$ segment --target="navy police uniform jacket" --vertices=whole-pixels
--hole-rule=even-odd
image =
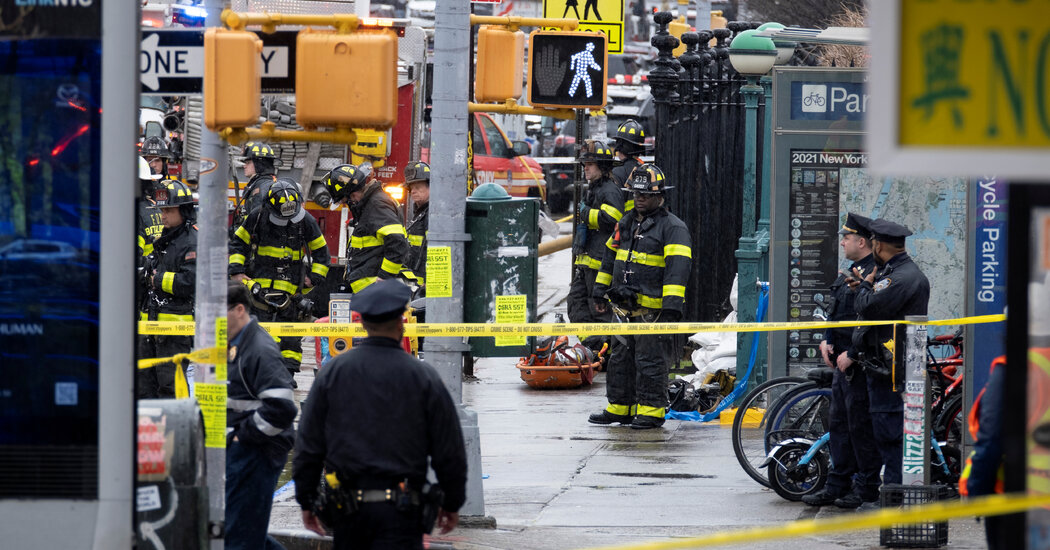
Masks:
[[[852,263],[846,272],[839,275],[830,288],[831,297],[827,307],[827,316],[829,321],[852,321],[857,319],[854,301],[857,294],[846,283],[846,274],[852,274],[854,268],[858,269],[863,277],[871,273],[876,267],[873,253],[864,258]],[[852,346],[853,327],[832,328],[827,332],[826,341],[832,348],[834,355],[846,351]]]

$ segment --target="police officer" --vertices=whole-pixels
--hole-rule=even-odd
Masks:
[[[348,244],[347,253],[348,260],[343,285],[349,292],[357,293],[378,280],[397,277],[410,250],[400,211],[396,203],[382,188],[381,183],[374,178],[372,166],[366,163],[359,166],[341,164],[325,175],[323,180],[334,201],[348,203],[352,214],[353,233]]]
[[[235,231],[230,243],[229,271],[232,278],[243,283],[249,278],[254,314],[268,321],[296,322],[309,317],[313,304],[306,296],[310,290],[323,284],[328,272],[330,258],[325,240],[316,221],[303,207],[304,200],[297,184],[288,178],[279,178],[268,186],[265,197],[265,207],[252,211]],[[301,337],[280,337],[280,349],[288,370],[293,373],[299,372],[302,358]]]
[[[428,164],[420,161],[416,161],[408,164],[404,169],[405,185],[412,200],[413,210],[413,217],[407,228],[407,237],[410,248],[407,259],[400,273],[407,279],[413,281],[422,289],[425,285],[426,253],[427,255],[426,238],[429,221],[429,200],[430,168]]]
[[[910,315],[927,315],[930,287],[928,280],[905,250],[905,238],[913,233],[906,227],[884,219],[876,219],[869,224],[874,258],[879,269],[866,274],[857,269],[852,269],[848,283],[856,292],[854,304],[860,320],[901,320]],[[884,469],[883,482],[887,484],[901,484],[902,473],[903,405],[900,392],[893,387],[892,370],[892,355],[887,346],[893,344],[893,325],[868,327],[857,327],[852,336],[852,346],[848,351],[845,359],[840,358],[838,364],[840,368],[860,362],[864,369],[867,381],[874,440]],[[903,383],[902,376],[896,376],[897,383]]]
[[[817,506],[832,504],[842,508],[855,508],[866,502],[877,500],[881,465],[872,432],[866,377],[861,367],[850,364],[847,353],[852,345],[852,327],[829,329],[820,347],[824,363],[833,369],[832,393],[829,416],[830,448],[832,465],[826,486],[819,492],[803,496],[802,501],[808,505]],[[841,272],[830,288],[831,301],[826,306],[828,321],[855,320],[854,300],[855,294],[845,281],[854,268],[866,276],[875,270],[875,262],[871,250],[871,234],[867,226],[871,220],[858,214],[848,213],[840,232],[844,257],[852,263],[845,273]],[[846,366],[839,368],[840,361]]]
[[[613,151],[601,141],[587,139],[579,150],[576,161],[583,164],[585,178],[589,184],[579,207],[579,222],[574,249],[576,256],[574,273],[570,288],[567,308],[570,321],[575,323],[598,322],[608,322],[612,320],[612,314],[608,309],[600,314],[595,310],[592,294],[597,274],[601,267],[606,245],[616,226],[623,216],[623,193],[620,185],[611,178],[610,171],[613,167]],[[603,337],[589,337],[585,342],[591,349],[600,349]]]
[[[168,161],[173,156],[162,138],[156,136],[152,136],[145,139],[140,146],[140,155],[145,158],[152,173],[162,178],[168,178]]]
[[[350,307],[359,313],[368,336],[349,351],[335,357],[316,378],[303,410],[293,463],[293,477],[305,527],[324,535],[325,530],[314,511],[322,469],[336,476],[342,499],[352,499],[357,511],[331,519],[327,527],[334,530],[334,548],[422,549],[424,503],[440,506],[436,522],[445,534],[458,524],[458,509],[464,504],[467,467],[466,454],[456,407],[436,370],[405,352],[400,345],[404,332],[403,314],[412,292],[398,280],[383,280],[354,295]],[[440,502],[435,491],[424,491],[429,462],[445,495]]]
[[[611,170],[612,178],[624,188],[629,195],[626,199],[624,212],[631,210],[633,206],[633,199],[630,194],[629,184],[628,180],[635,168],[642,164],[640,156],[645,150],[645,136],[643,127],[635,119],[629,119],[618,127],[613,146],[615,159],[622,164]]]
[[[178,180],[162,180],[155,191],[156,203],[161,212],[164,228],[153,244],[153,250],[144,261],[142,280],[147,292],[139,315],[142,320],[193,322],[196,275],[196,256],[197,230],[188,220],[192,218],[193,208],[192,191]],[[169,398],[175,396],[175,363],[167,363],[138,371],[138,398]],[[139,338],[139,358],[159,358],[192,351],[193,338],[189,336],[146,335]]]
[[[670,188],[661,169],[651,164],[643,164],[633,171],[629,184],[634,196],[635,210],[622,218],[608,244],[592,295],[597,300],[596,309],[601,313],[611,303],[615,314],[623,320],[633,322],[676,322],[681,320],[691,261],[691,239],[686,225],[664,207],[664,192]],[[589,422],[597,424],[630,424],[631,428],[646,429],[662,426],[668,402],[668,375],[671,361],[676,359],[672,335],[645,335],[613,337],[607,375],[608,405],[603,411],[590,415]]]
[[[231,281],[228,286],[228,369],[226,431],[227,440],[226,465],[225,548],[249,550],[283,548],[267,534],[274,490],[295,438],[293,424],[298,409],[293,399],[292,378],[285,367],[276,343],[251,314],[250,293],[245,285]]]
[[[249,180],[243,191],[235,208],[231,230],[236,230],[251,212],[261,207],[267,195],[268,187],[276,180],[275,171],[276,155],[271,147],[263,143],[249,142],[244,145],[241,159],[244,163],[244,173]]]

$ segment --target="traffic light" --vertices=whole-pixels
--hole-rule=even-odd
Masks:
[[[668,33],[679,39],[679,45],[671,51],[675,57],[680,56],[686,49],[685,43],[681,41],[682,35],[690,29],[690,25],[686,21],[686,17],[683,15],[672,21],[668,24]]]
[[[296,52],[296,119],[301,126],[308,129],[319,127],[350,127],[389,128],[395,124],[397,115],[397,35],[391,30],[360,30],[349,34],[320,30],[306,29],[298,33]]]
[[[606,103],[607,67],[607,40],[605,34],[567,31],[533,31],[529,38],[528,76],[527,97],[529,104],[535,107],[602,109]]]
[[[510,98],[516,99],[521,96],[524,52],[524,33],[520,31],[513,32],[503,27],[486,25],[479,28],[478,35],[475,86],[474,96],[477,103],[500,102]]]
[[[257,124],[260,114],[262,42],[255,33],[247,31],[237,31],[220,28],[208,28],[204,35],[205,71],[203,82],[204,116],[205,125],[213,130],[229,127],[241,128]]]

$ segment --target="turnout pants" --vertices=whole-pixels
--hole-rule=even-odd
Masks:
[[[280,337],[275,339],[278,343],[281,354],[286,367],[292,375],[299,372],[302,360],[302,337]],[[282,310],[278,310],[275,318],[274,311],[260,308],[253,303],[252,312],[262,322],[273,320],[273,322],[296,322],[300,320],[293,305]]]
[[[609,359],[607,377],[607,398],[610,405],[606,408],[610,413],[624,415],[644,415],[664,418],[668,404],[668,379],[673,341],[673,335],[659,334],[655,335],[624,335],[625,343],[615,337],[611,337],[611,354]]]
[[[150,368],[137,370],[137,395],[138,399],[159,398],[175,398],[175,373],[176,365],[172,363],[163,363]],[[147,335],[138,337],[138,359],[147,359],[169,357],[179,353],[187,353],[192,351],[193,337],[189,336],[176,336]],[[185,375],[185,366],[183,366],[183,372]]]
[[[860,366],[856,365],[844,373],[835,368],[833,375],[831,407],[829,412],[830,436],[829,447],[833,466],[828,476],[827,489],[831,494],[842,496],[854,491],[867,501],[875,500],[880,482],[881,462],[873,436],[866,378]]]
[[[570,287],[567,303],[567,310],[569,321],[575,323],[607,323],[613,320],[612,312],[598,313],[595,308],[595,301],[591,296],[597,274],[595,270],[576,265]],[[582,339],[585,345],[591,349],[598,350],[609,337],[596,335]]]

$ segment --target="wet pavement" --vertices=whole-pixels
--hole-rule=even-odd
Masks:
[[[463,404],[478,413],[486,516],[496,524],[463,517],[465,524],[448,535],[430,538],[431,548],[481,549],[568,549],[661,542],[753,526],[773,526],[800,519],[825,518],[854,513],[830,507],[816,508],[786,501],[750,479],[736,463],[728,426],[669,420],[662,429],[647,430],[589,425],[586,416],[605,406],[604,374],[598,373],[593,385],[567,390],[535,390],[519,379],[515,358],[485,358],[475,363],[475,378],[464,383]],[[877,530],[864,531],[719,547],[761,550],[806,549],[879,549]],[[568,250],[540,258],[539,310],[550,316],[563,312],[570,268]],[[328,548],[326,544],[301,528],[299,508],[287,487],[276,496],[270,530],[290,548]],[[951,522],[947,549],[984,549],[982,526],[969,517]],[[309,368],[297,376],[297,398],[304,399],[313,375]]]

